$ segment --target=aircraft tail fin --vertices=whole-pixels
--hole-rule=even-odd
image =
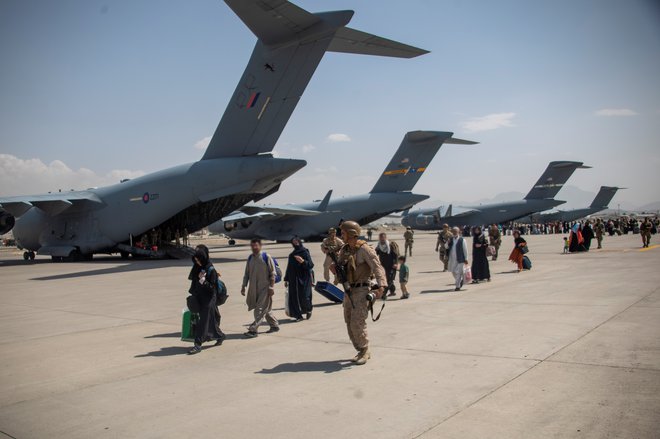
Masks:
[[[548,166],[542,175],[530,191],[525,197],[525,199],[549,199],[554,198],[566,182],[572,175],[576,169],[587,169],[591,167],[584,166],[582,162],[568,161],[552,161]]]
[[[332,188],[331,191],[330,189],[322,200],[317,208],[318,211],[323,212],[327,211],[328,206],[333,192]]]
[[[450,143],[463,142],[460,144],[473,144],[477,143],[453,138],[453,133],[449,132],[427,131],[411,131],[405,135],[398,149],[371,191],[372,193],[379,192],[396,192],[411,191],[444,142]]]
[[[313,14],[285,0],[224,0],[227,4],[256,36],[258,40],[245,70],[202,159],[245,156],[271,152],[326,51],[332,51],[399,57],[412,57],[426,53],[426,51],[343,27],[352,19],[353,11],[338,11]]]
[[[599,191],[592,202],[590,208],[607,208],[610,202],[619,189],[624,189],[617,187],[601,186]]]

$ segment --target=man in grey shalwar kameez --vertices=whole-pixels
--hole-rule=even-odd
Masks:
[[[279,323],[272,313],[272,298],[274,294],[274,289],[276,274],[275,264],[271,256],[262,251],[262,246],[261,241],[254,238],[251,242],[252,253],[248,259],[246,266],[242,287],[241,294],[245,296],[247,287],[247,294],[246,301],[249,310],[254,310],[254,321],[249,327],[248,331],[244,335],[250,338],[257,337],[258,328],[265,318],[270,327],[268,333],[279,332]]]
[[[468,264],[468,252],[467,245],[464,238],[460,236],[460,229],[457,227],[452,227],[452,237],[448,245],[449,245],[448,267],[455,279],[455,290],[459,291],[463,285],[464,279],[464,271]]]

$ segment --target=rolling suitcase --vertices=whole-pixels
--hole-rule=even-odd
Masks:
[[[182,317],[182,323],[181,340],[188,342],[194,342],[195,325],[198,319],[198,314],[192,312],[188,309],[184,309]]]
[[[313,289],[317,292],[329,300],[336,303],[342,303],[344,298],[344,292],[340,289],[331,283],[323,281],[318,281]]]
[[[531,270],[532,266],[531,260],[525,255],[523,257],[523,269],[526,270]]]

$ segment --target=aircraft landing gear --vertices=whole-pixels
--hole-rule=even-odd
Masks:
[[[23,254],[23,259],[27,261],[28,260],[34,260],[36,256],[36,254],[32,251],[25,251]]]
[[[121,259],[125,260],[129,258],[129,252],[124,251],[120,251],[120,255]]]
[[[234,239],[230,239],[228,242],[228,245],[233,246],[237,243],[236,242]]]

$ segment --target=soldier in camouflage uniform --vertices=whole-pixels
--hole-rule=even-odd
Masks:
[[[605,232],[605,226],[602,220],[598,218],[594,228],[598,246],[597,249],[602,249],[602,243]]]
[[[404,256],[408,256],[412,257],[412,251],[414,240],[414,232],[410,226],[409,225],[403,235],[405,241],[404,246]]]
[[[330,267],[333,263],[330,254],[336,254],[340,248],[344,245],[344,242],[336,236],[336,229],[331,227],[328,231],[328,236],[322,241],[321,248],[322,252],[326,255],[323,265],[323,270],[324,280],[329,283],[330,277]],[[335,275],[334,280],[334,284],[337,285],[337,280]]]
[[[649,247],[652,233],[653,225],[647,216],[642,223],[639,228],[641,236],[643,241],[643,247],[645,248]]]
[[[343,305],[345,322],[350,340],[358,353],[352,361],[357,365],[363,365],[370,359],[369,342],[367,332],[367,325],[366,320],[368,316],[370,302],[367,295],[372,292],[379,298],[383,295],[387,281],[384,270],[375,251],[366,242],[359,239],[361,232],[359,224],[353,221],[346,221],[341,225],[342,237],[345,243],[338,253],[338,263],[346,268],[347,281],[350,285],[350,293],[345,294]],[[376,278],[378,289],[371,290],[371,276]]]
[[[448,245],[452,237],[452,235],[449,229],[449,225],[445,223],[442,227],[442,229],[438,234],[435,251],[439,253],[439,257],[443,264],[444,269],[443,270],[445,273],[448,269],[448,250],[447,252]]]
[[[489,230],[489,244],[495,248],[495,252],[491,260],[496,261],[498,257],[499,251],[502,241],[501,233],[498,226],[496,224],[492,224]]]

